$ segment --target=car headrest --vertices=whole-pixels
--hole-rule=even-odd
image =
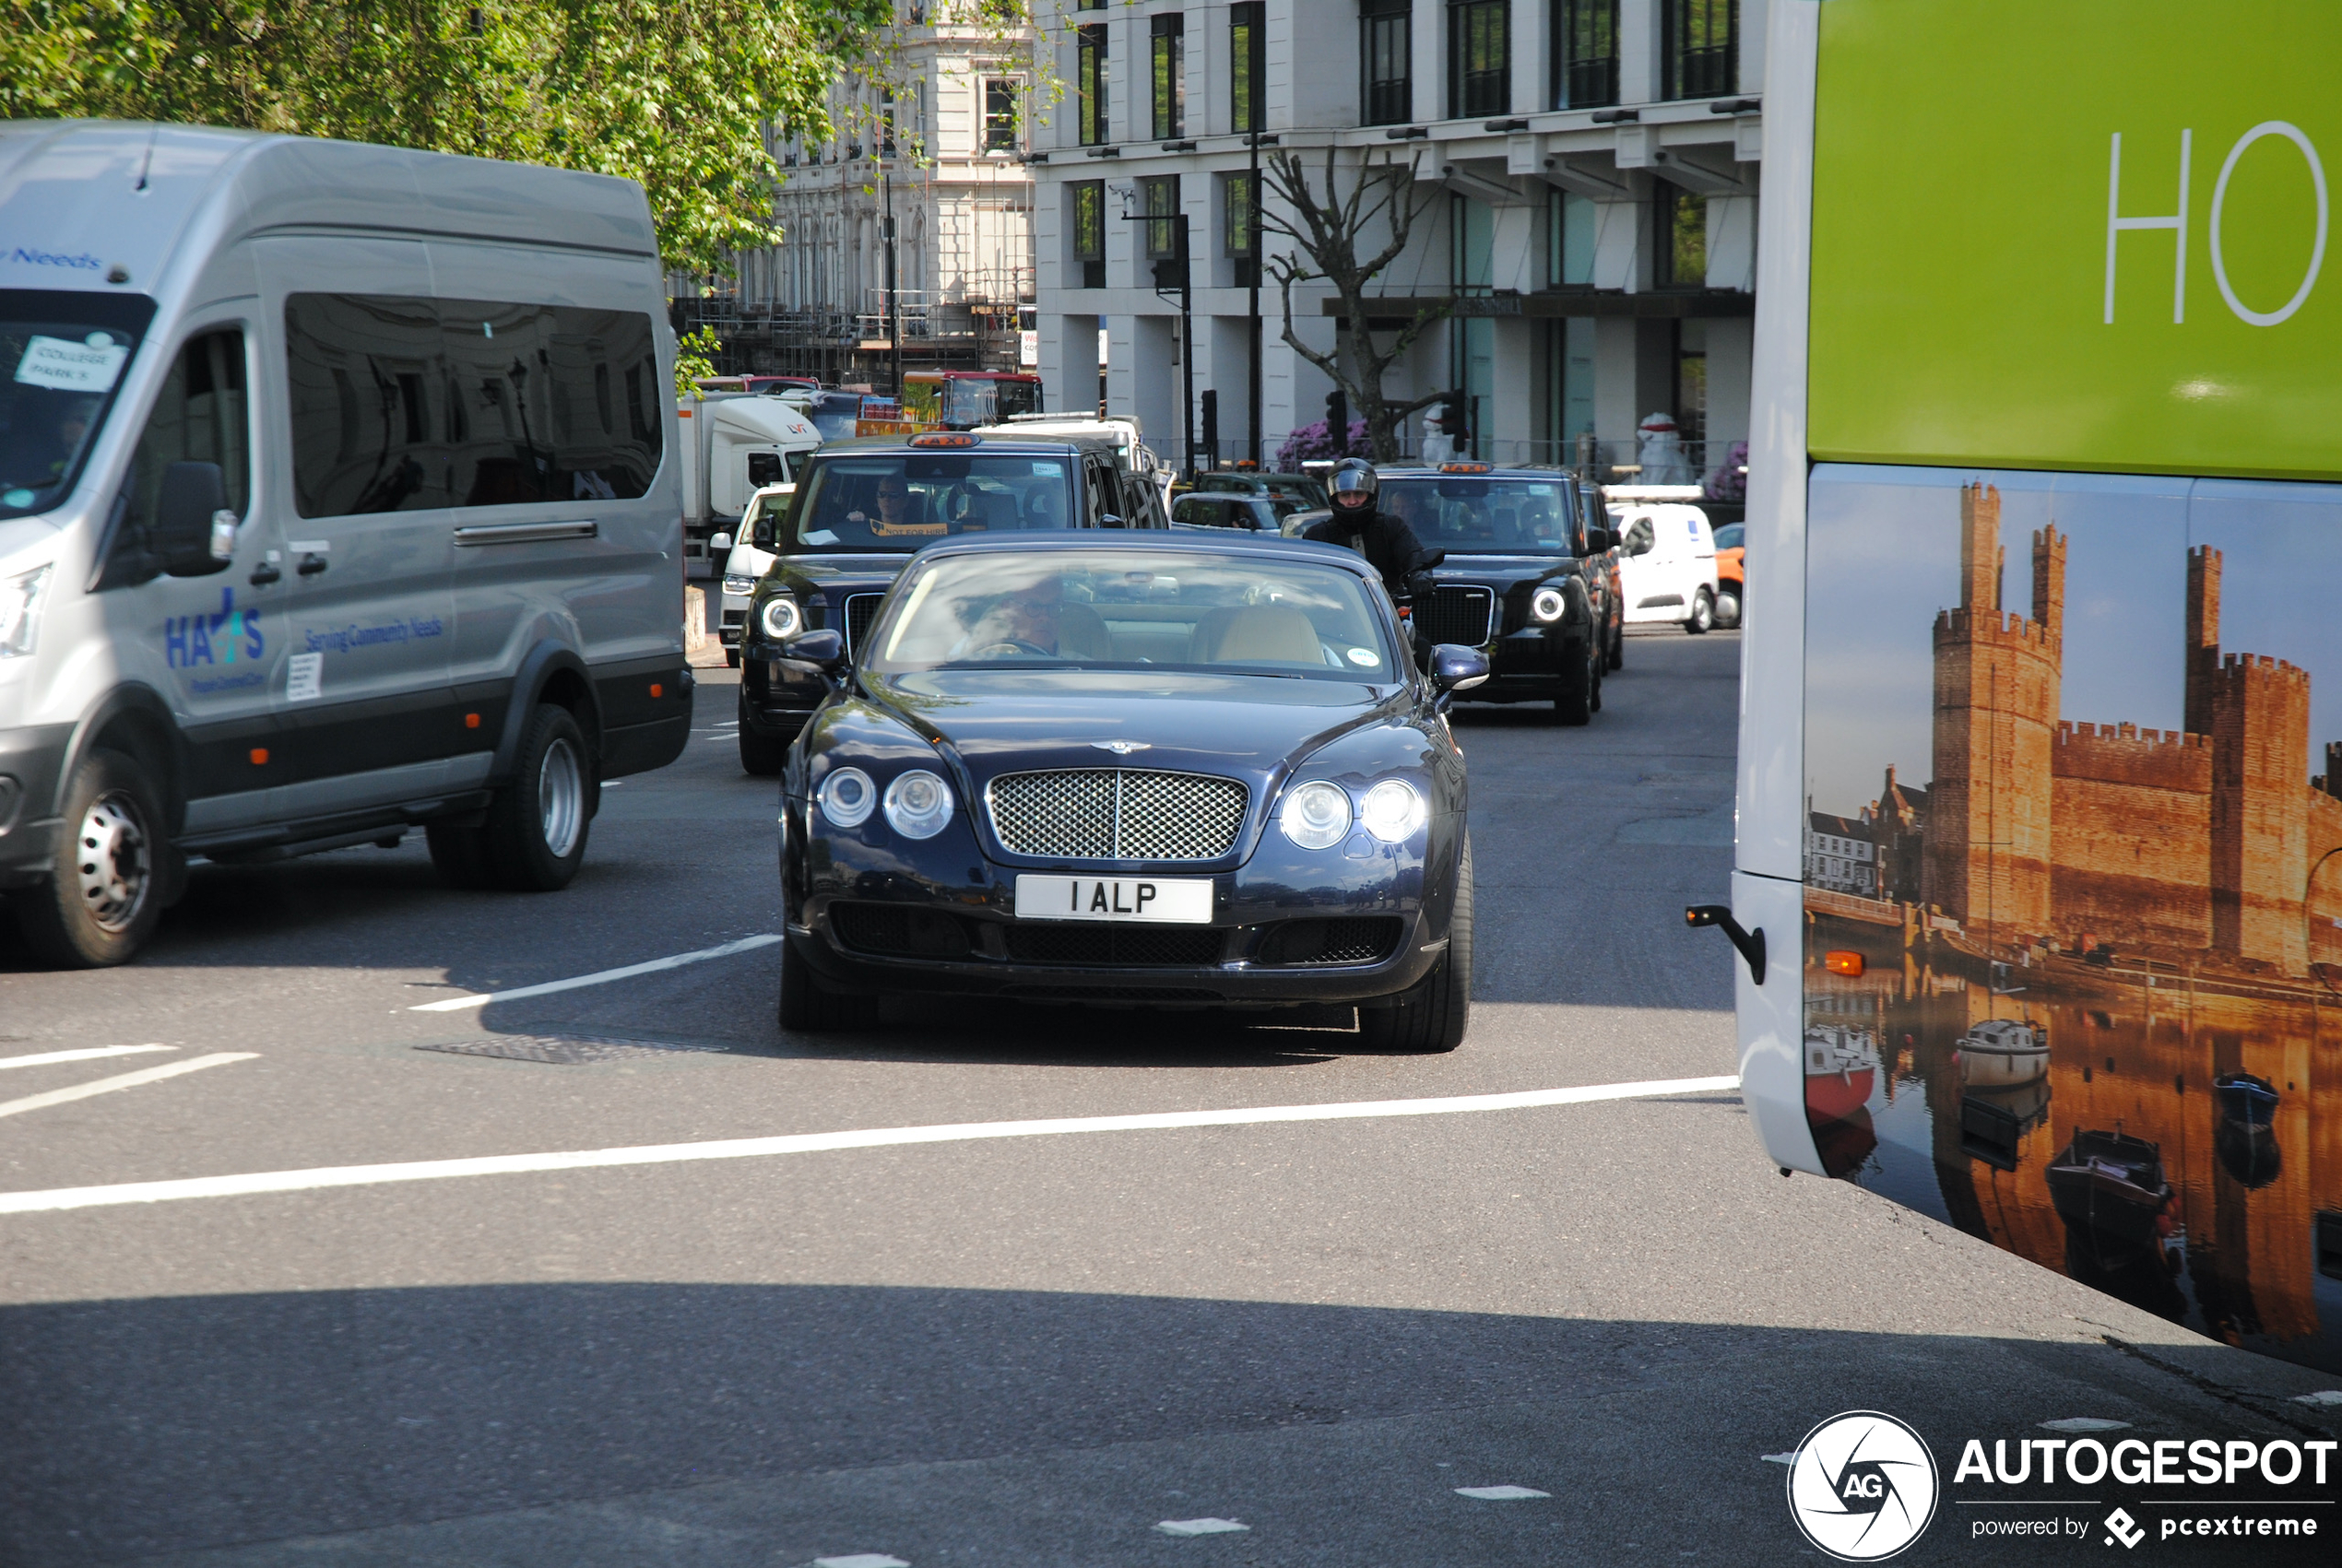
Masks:
[[[1313,625],[1302,611],[1283,606],[1226,607],[1210,611],[1198,624],[1190,642],[1190,662],[1244,664],[1270,663],[1322,665],[1325,658]]]

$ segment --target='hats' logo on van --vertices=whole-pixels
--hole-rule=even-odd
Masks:
[[[220,608],[215,613],[167,618],[163,625],[167,666],[176,669],[255,661],[262,657],[266,647],[259,609],[236,609],[232,588],[222,587]]]

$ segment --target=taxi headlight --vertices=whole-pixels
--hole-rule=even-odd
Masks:
[[[858,768],[846,767],[832,771],[820,786],[816,798],[824,818],[836,827],[846,829],[858,828],[869,818],[880,799],[878,790],[868,773]]]
[[[747,596],[753,594],[756,580],[751,576],[738,574],[726,574],[722,581],[722,591],[726,595]]]
[[[1422,825],[1427,814],[1424,797],[1411,784],[1393,778],[1378,784],[1367,792],[1361,804],[1360,821],[1369,833],[1383,842],[1392,843],[1403,842]]]
[[[884,792],[883,808],[887,821],[906,839],[922,840],[933,837],[948,824],[953,812],[953,796],[944,779],[927,770],[912,770],[896,777]]]
[[[1288,793],[1280,810],[1279,823],[1287,838],[1301,847],[1313,850],[1326,848],[1344,839],[1353,819],[1347,793],[1332,784],[1320,781],[1305,784]]]
[[[765,602],[760,613],[761,625],[765,634],[775,641],[787,640],[803,629],[804,619],[800,609],[794,598],[785,594],[777,594]]]
[[[1532,599],[1532,609],[1535,619],[1541,622],[1552,622],[1561,619],[1566,612],[1566,598],[1560,591],[1552,587],[1544,587],[1536,591]]]

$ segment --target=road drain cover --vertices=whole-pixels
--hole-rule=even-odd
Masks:
[[[716,1046],[649,1041],[564,1036],[513,1035],[419,1045],[416,1049],[463,1055],[493,1057],[553,1065],[583,1065],[657,1057],[679,1053],[702,1053],[722,1049]]]

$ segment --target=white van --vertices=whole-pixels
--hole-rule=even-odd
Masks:
[[[1687,633],[1703,633],[1714,626],[1718,579],[1713,532],[1706,513],[1699,507],[1681,502],[1614,502],[1606,507],[1618,537],[1617,567],[1625,623],[1680,623]]]
[[[719,631],[728,666],[739,667],[746,615],[757,583],[775,561],[775,525],[798,487],[792,482],[762,487],[751,497],[733,534],[716,536],[717,546],[729,539],[729,550],[723,558]]]
[[[457,885],[555,890],[577,871],[603,779],[665,765],[687,741],[692,678],[681,650],[682,564],[669,334],[652,220],[641,188],[619,179],[364,146],[179,126],[82,122],[0,124],[0,885],[37,954],[59,965],[99,965],[129,959],[183,886],[187,859],[248,863],[426,831],[434,862]]]

